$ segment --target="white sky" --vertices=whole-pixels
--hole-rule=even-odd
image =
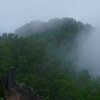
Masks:
[[[12,32],[17,28],[28,22],[36,20],[48,21],[47,20],[57,17],[59,18],[68,17],[72,17],[85,23],[89,23],[93,25],[94,26],[99,26],[100,24],[100,0],[0,0],[0,32]]]

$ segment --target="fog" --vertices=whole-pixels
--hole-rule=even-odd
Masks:
[[[84,34],[84,32],[82,32],[82,34],[77,37],[76,40],[74,54],[73,52],[72,50],[73,56],[72,56],[73,58],[72,59],[77,67],[79,68],[77,69],[88,69],[89,73],[93,76],[100,76],[100,31],[99,29],[95,29],[91,32],[87,34],[89,35]]]
[[[23,25],[31,21],[39,20],[43,21],[47,21],[53,18],[56,18],[71,17],[79,21],[81,21],[84,23],[88,23],[96,27],[100,28],[100,6],[100,0],[0,0],[0,33],[6,32],[8,33],[13,32],[18,28]],[[95,31],[91,32],[90,35],[82,35],[77,37],[76,42],[76,47],[74,57],[78,58],[74,61],[75,63],[79,68],[80,69],[85,69],[85,68],[89,70],[90,74],[94,76],[98,75],[100,76],[100,36],[100,31],[99,29],[95,29]]]
[[[98,26],[100,25],[98,21],[99,21],[100,13],[99,9],[100,9],[99,3],[100,5],[100,0],[0,0],[0,33],[3,32],[14,32],[14,30],[28,22],[37,20],[46,21],[50,20],[51,19],[56,17],[60,18],[67,17],[72,17],[77,20],[81,21],[85,23],[89,23],[93,25],[94,26]]]

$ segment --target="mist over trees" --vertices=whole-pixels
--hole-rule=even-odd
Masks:
[[[28,85],[34,88],[43,99],[44,100],[100,100],[100,79],[98,78],[94,80],[91,77],[88,72],[89,71],[85,69],[78,71],[76,66],[69,59],[69,55],[71,55],[71,50],[75,48],[74,47],[75,39],[80,32],[84,30],[88,35],[88,32],[92,30],[92,26],[88,24],[86,24],[86,25],[71,18],[66,18],[62,19],[53,19],[48,22],[41,22],[39,21],[35,22],[31,22],[23,26],[15,31],[16,34],[9,33],[9,34],[5,33],[1,36],[0,37],[0,76],[6,74],[8,68],[13,66],[14,67],[15,67],[17,72],[16,75],[17,80],[23,82]]]
[[[61,33],[62,31],[62,30],[66,32],[67,32],[67,35],[69,30],[69,34],[72,32],[76,33],[82,30],[82,29],[91,27],[92,26],[88,24],[86,25],[87,27],[84,26],[82,22],[79,22],[75,20],[72,18],[64,18],[60,19],[58,18],[54,18],[56,19],[52,19],[47,22],[36,21],[32,21],[29,23],[28,23],[17,29],[16,29],[14,33],[17,34],[21,35],[19,36],[24,36],[24,37],[39,33],[47,32],[47,33],[52,31],[53,32],[57,31]]]

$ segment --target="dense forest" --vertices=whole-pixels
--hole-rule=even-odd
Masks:
[[[92,26],[88,24],[84,24],[75,20],[71,18],[66,18],[62,19],[55,19],[51,20],[48,22],[38,22],[36,25],[36,22],[32,22],[27,24],[16,30],[14,34],[13,33],[9,33],[9,34],[5,33],[0,36],[0,76],[5,75],[6,75],[8,68],[12,66],[16,68],[16,77],[19,82],[22,82],[35,89],[42,98],[44,100],[100,100],[100,79],[98,78],[94,79],[89,75],[88,70],[84,69],[80,70],[81,71],[77,70],[77,66],[74,65],[72,61],[68,59],[71,50],[74,49],[75,37],[76,39],[77,35],[81,34],[81,31],[85,31],[87,35],[89,33],[88,32],[92,30]]]

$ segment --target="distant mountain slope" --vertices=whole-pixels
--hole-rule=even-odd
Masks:
[[[55,31],[53,32],[58,31],[65,31],[65,32],[69,31],[73,31],[74,33],[78,32],[83,29],[89,27],[87,28],[91,27],[91,26],[87,24],[88,25],[85,25],[81,22],[77,21],[72,18],[64,18],[60,19],[56,18],[54,19],[53,19],[47,22],[36,21],[32,21],[29,23],[28,23],[17,29],[16,29],[14,33],[21,35],[19,36],[24,36],[24,37],[32,35],[37,33],[46,32]]]
[[[83,36],[85,36],[82,34],[89,34],[91,29],[93,29],[91,25],[87,24],[84,24],[75,20],[71,18],[65,18],[63,19],[53,19],[47,22],[42,22],[36,21],[38,22],[31,22],[23,26],[15,31],[15,33],[19,34],[20,36],[19,36],[15,34],[6,34],[6,33],[1,36],[0,37],[0,76],[4,74],[8,69],[9,67],[14,66],[16,69],[16,79],[20,82],[22,82],[31,87],[34,88],[41,97],[44,100],[91,100],[91,98],[93,98],[92,100],[100,100],[100,78],[97,79],[99,80],[93,80],[86,69],[78,70],[77,71],[77,67],[75,64],[72,60],[74,59],[78,59],[78,58],[75,51],[77,46],[74,40],[78,39],[76,38],[79,34]],[[2,86],[0,85],[1,86],[0,91],[0,93],[4,93],[1,90],[2,90]],[[0,94],[1,97],[4,94]],[[23,37],[19,37],[21,36],[25,36]]]

